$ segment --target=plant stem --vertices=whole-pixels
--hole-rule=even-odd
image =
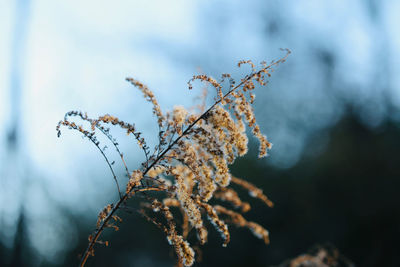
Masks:
[[[272,66],[284,61],[290,52],[288,51],[287,55],[280,60],[275,62],[268,66],[263,68],[257,72],[250,74],[237,85],[224,94],[222,98],[218,100],[204,112],[191,124],[187,127],[183,133],[179,136],[160,154],[158,156],[150,165],[146,167],[145,171],[143,172],[143,176],[145,176],[149,170],[157,164],[172,148],[176,144],[185,136],[189,133],[192,128],[214,108],[218,104],[225,98],[234,91],[249,81],[257,75],[259,75],[267,69],[271,68]],[[118,201],[114,206],[111,211],[103,221],[100,227],[96,231],[94,236],[91,240],[84,254],[81,259],[79,267],[83,267],[84,266],[96,243],[101,234],[114,214],[120,207],[128,198],[131,194],[132,190],[134,193],[142,191],[144,190],[138,189],[136,192],[134,187],[124,194]]]

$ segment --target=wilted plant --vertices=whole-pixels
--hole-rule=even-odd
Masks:
[[[106,228],[120,229],[116,225],[122,221],[117,214],[118,211],[127,209],[127,200],[139,194],[143,199],[141,206],[135,209],[164,232],[170,245],[173,246],[178,259],[178,265],[191,266],[195,260],[195,253],[187,238],[190,231],[196,231],[198,244],[206,244],[208,233],[205,217],[221,235],[223,247],[230,242],[229,224],[249,228],[255,236],[269,243],[268,231],[255,222],[248,221],[241,215],[250,209],[250,204],[242,201],[235,190],[230,187],[231,182],[249,191],[250,195],[261,200],[271,208],[274,204],[263,194],[262,190],[244,180],[232,176],[228,166],[234,162],[237,157],[245,155],[248,149],[248,140],[245,128],[245,122],[251,129],[253,134],[260,142],[259,157],[265,157],[271,144],[261,132],[254,116],[252,105],[255,98],[253,91],[256,83],[263,86],[267,84],[266,78],[271,76],[275,66],[285,61],[291,51],[287,50],[286,56],[269,64],[262,62],[259,70],[251,61],[239,61],[238,68],[247,63],[251,68],[251,73],[247,75],[236,85],[234,79],[228,74],[223,74],[220,82],[206,75],[195,75],[188,83],[191,90],[193,81],[200,80],[215,88],[217,95],[213,105],[205,110],[205,103],[199,112],[186,110],[183,106],[175,106],[172,111],[163,113],[152,91],[142,83],[132,78],[126,79],[141,91],[147,101],[151,102],[160,129],[158,134],[159,142],[152,152],[134,125],[120,120],[116,116],[106,115],[93,119],[79,111],[71,111],[66,114],[64,119],[57,124],[57,132],[59,137],[61,125],[79,131],[99,149],[111,171],[119,193],[119,200],[106,206],[99,214],[95,232],[89,236],[89,244],[81,259],[80,266],[84,266],[89,256],[94,254],[94,247],[96,243],[109,245],[107,241],[100,241],[99,237]],[[142,164],[140,169],[130,171],[118,144],[110,133],[110,129],[105,126],[110,124],[118,126],[134,137],[145,155],[146,160]],[[124,166],[128,180],[122,192],[113,167],[113,162],[109,161],[96,136],[98,132],[107,137],[117,151]],[[89,123],[90,127],[84,128],[69,119],[74,116]],[[177,227],[174,212],[180,212],[183,219],[181,230]],[[213,198],[228,203],[228,207],[213,204]],[[229,86],[224,92],[222,84],[227,79]],[[156,194],[152,191],[163,192]]]

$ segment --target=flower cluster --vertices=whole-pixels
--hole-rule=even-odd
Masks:
[[[93,255],[95,243],[105,243],[98,238],[107,227],[117,227],[114,223],[120,222],[116,213],[127,208],[127,200],[139,194],[144,198],[141,209],[137,209],[145,218],[153,223],[165,233],[168,241],[173,247],[178,259],[178,265],[191,266],[195,261],[195,253],[191,243],[206,244],[208,235],[207,227],[211,224],[220,234],[223,246],[227,246],[231,238],[228,228],[229,224],[250,229],[255,236],[269,243],[268,231],[258,224],[245,219],[243,214],[251,209],[250,204],[241,200],[240,195],[229,185],[233,183],[247,190],[253,196],[272,208],[273,204],[264,194],[262,190],[245,180],[232,176],[229,167],[237,158],[246,154],[248,150],[248,137],[246,133],[246,124],[260,143],[258,157],[265,157],[271,144],[261,132],[256,122],[252,105],[255,98],[254,89],[267,83],[266,79],[276,65],[285,61],[290,51],[287,51],[286,56],[270,64],[262,63],[259,71],[251,61],[242,61],[237,65],[249,64],[252,71],[237,84],[229,74],[223,74],[220,81],[205,75],[195,75],[189,82],[189,90],[193,87],[192,83],[197,80],[210,84],[216,91],[217,99],[208,109],[204,106],[199,109],[199,114],[182,106],[175,106],[172,111],[163,113],[152,91],[142,83],[132,78],[126,79],[139,89],[153,106],[153,113],[157,118],[157,122],[160,129],[158,144],[152,152],[133,124],[126,123],[113,116],[107,114],[96,119],[90,119],[87,115],[77,111],[70,111],[57,127],[58,135],[60,135],[60,126],[66,126],[80,132],[94,143],[101,151],[113,174],[119,193],[119,199],[101,211],[98,218],[96,231],[90,236],[89,245],[81,260],[82,267],[89,255]],[[128,135],[133,135],[144,152],[146,159],[141,168],[130,172],[117,142],[111,135],[107,124],[116,125],[127,131]],[[100,147],[96,137],[97,132],[104,134],[111,142],[116,149],[124,165],[128,179],[125,183],[125,189],[121,192],[112,162]],[[89,123],[89,131],[69,119],[74,116]],[[175,212],[180,212],[183,218],[182,227],[176,227]],[[188,239],[190,231],[195,231],[197,238],[189,241]],[[222,84],[225,80],[229,80],[229,86],[224,92]],[[157,195],[151,192],[158,191]]]

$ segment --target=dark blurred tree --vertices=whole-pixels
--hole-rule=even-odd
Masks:
[[[15,236],[13,250],[11,254],[11,259],[10,266],[27,266],[30,264],[26,264],[26,261],[29,261],[28,256],[27,246],[26,225],[25,219],[24,212],[21,211],[18,221],[17,231]]]

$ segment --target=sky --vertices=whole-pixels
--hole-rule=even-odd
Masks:
[[[309,139],[321,140],[313,152],[322,151],[329,140],[328,129],[340,120],[349,104],[355,109],[361,121],[373,129],[379,129],[385,120],[399,120],[400,92],[400,64],[399,1],[348,0],[334,1],[260,1],[114,1],[83,1],[17,0],[0,2],[0,127],[6,130],[0,131],[0,172],[2,186],[0,190],[0,229],[6,229],[0,235],[3,243],[11,247],[18,214],[24,209],[30,223],[30,239],[40,254],[56,262],[64,246],[55,244],[59,238],[67,238],[74,235],[60,231],[67,222],[57,210],[55,202],[92,219],[108,200],[102,198],[105,192],[113,192],[113,182],[104,163],[94,147],[76,133],[64,131],[61,139],[56,136],[55,126],[69,110],[82,110],[94,117],[109,113],[136,124],[150,141],[155,141],[156,122],[151,115],[151,108],[124,79],[131,76],[142,81],[153,90],[163,109],[170,109],[175,105],[190,106],[202,89],[187,91],[187,82],[194,73],[205,73],[215,77],[227,72],[239,78],[244,73],[235,67],[238,60],[251,58],[254,62],[267,61],[284,56],[279,48],[289,48],[293,52],[286,63],[276,70],[267,88],[260,88],[255,105],[255,111],[262,129],[274,144],[270,157],[260,163],[290,169],[302,156]],[[7,148],[7,133],[18,113],[19,140],[17,149],[13,151]],[[137,164],[144,158],[122,134],[116,133],[128,150],[126,154],[131,164]],[[17,75],[20,83],[17,90],[12,75]],[[12,104],[16,96],[19,104],[16,113]]]

